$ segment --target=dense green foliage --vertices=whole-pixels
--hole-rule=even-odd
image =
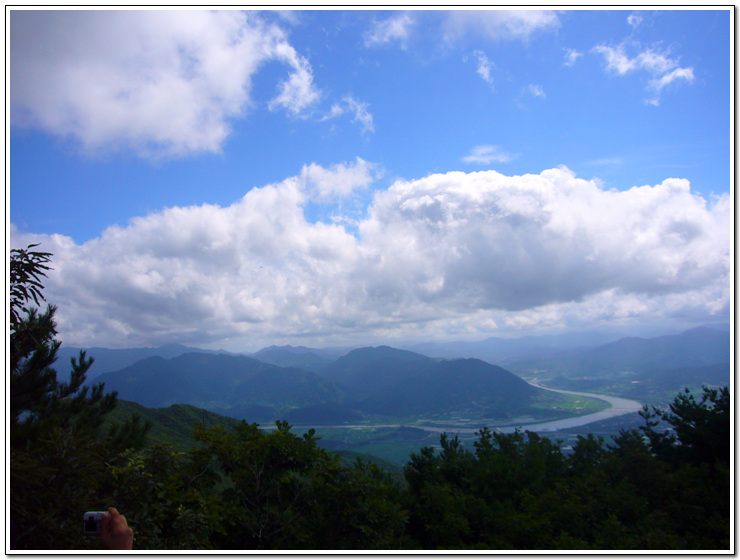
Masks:
[[[730,546],[730,396],[728,388],[705,388],[699,401],[688,391],[679,394],[667,409],[643,409],[644,426],[623,431],[607,446],[601,438],[580,436],[568,454],[557,443],[531,432],[506,434],[482,428],[471,450],[465,448],[457,436],[441,435],[439,449],[429,446],[411,454],[401,482],[370,462],[359,460],[347,467],[337,455],[319,447],[314,429],[298,436],[284,420],[268,431],[246,421],[207,427],[193,407],[175,408],[176,416],[194,422],[193,444],[184,450],[166,442],[143,444],[150,424],[136,420],[106,420],[117,404],[116,393],[105,394],[102,383],[89,388],[83,384],[90,361],[83,353],[73,363],[69,382],[59,382],[52,366],[58,349],[52,305],[43,313],[25,305],[42,298],[40,281],[49,255],[29,250],[11,252],[18,282],[29,284],[11,301],[10,442],[10,510],[15,549],[92,549],[100,543],[81,536],[81,513],[112,505],[125,515],[133,529],[135,549],[307,550],[486,549],[546,550],[575,549],[729,550]]]

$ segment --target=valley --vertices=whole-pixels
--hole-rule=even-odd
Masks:
[[[406,463],[410,454],[424,446],[439,447],[439,435],[443,432],[457,435],[464,444],[471,448],[477,432],[484,426],[506,433],[517,431],[531,431],[569,443],[574,436],[559,433],[570,429],[574,434],[590,432],[590,424],[612,421],[612,426],[620,426],[618,418],[628,416],[624,426],[634,423],[634,417],[643,405],[637,401],[604,395],[551,389],[531,382],[532,386],[573,397],[575,403],[588,403],[601,410],[584,414],[575,414],[584,410],[584,406],[573,410],[573,416],[556,420],[534,422],[534,418],[516,418],[505,424],[497,425],[475,422],[459,417],[446,422],[435,422],[420,420],[411,424],[366,424],[322,426],[316,429],[321,445],[332,450],[344,449],[373,455],[401,466]],[[312,426],[293,426],[295,433],[303,433]],[[619,431],[613,428],[609,432],[615,434]]]
[[[315,429],[323,448],[373,455],[396,465],[404,465],[411,453],[424,446],[437,447],[440,433],[457,434],[465,445],[472,445],[476,432],[484,426],[502,432],[529,430],[560,441],[567,448],[578,436],[597,431],[608,439],[622,428],[640,425],[638,413],[644,404],[660,406],[685,387],[729,385],[729,341],[729,332],[723,329],[701,328],[674,335],[648,339],[626,338],[583,348],[583,336],[571,348],[560,338],[556,348],[546,346],[547,338],[513,341],[508,352],[500,339],[465,345],[423,346],[430,355],[445,353],[452,357],[436,357],[387,346],[324,350],[304,347],[272,346],[249,355],[210,351],[173,345],[160,349],[101,350],[104,367],[117,366],[118,370],[99,373],[94,380],[119,393],[120,398],[154,411],[169,410],[183,414],[187,409],[191,419],[202,409],[228,425],[241,419],[259,424],[264,430],[272,430],[276,420],[288,420],[296,434]],[[507,369],[480,358],[506,355]],[[180,438],[185,442],[188,426],[180,425]],[[530,358],[522,359],[528,348]],[[662,363],[656,356],[668,357]],[[455,349],[463,355],[449,354]]]

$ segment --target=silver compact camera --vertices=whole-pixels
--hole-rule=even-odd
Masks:
[[[101,532],[103,520],[103,516],[108,514],[107,512],[99,511],[90,511],[83,514],[83,535],[88,536],[98,536]]]

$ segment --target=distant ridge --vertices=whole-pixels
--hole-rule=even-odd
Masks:
[[[189,404],[228,416],[242,417],[243,411],[252,407],[272,407],[279,412],[321,402],[341,400],[342,394],[336,387],[311,372],[294,368],[282,368],[244,356],[230,356],[221,354],[187,353],[168,360],[158,356],[151,357],[118,371],[103,374],[95,380],[105,383],[106,389],[118,391],[120,398],[133,401],[151,408],[165,407],[174,404]]]
[[[305,347],[283,346],[273,346],[261,349],[251,356],[263,362],[283,367],[296,367],[317,373],[323,371],[333,362],[335,358],[330,358],[326,352],[319,349]]]
[[[510,366],[513,371],[523,374],[532,374],[536,372],[541,377],[588,377],[592,378],[617,376],[628,373],[641,373],[658,370],[667,370],[726,363],[730,361],[730,331],[722,331],[707,327],[698,327],[679,334],[652,338],[627,337],[608,344],[555,358],[521,361]]]
[[[119,349],[113,349],[97,347],[82,348],[62,346],[58,353],[58,358],[55,365],[60,373],[64,373],[72,357],[76,359],[79,355],[80,350],[86,351],[87,357],[94,357],[94,363],[88,371],[88,379],[92,379],[104,373],[120,370],[141,360],[152,357],[159,357],[167,359],[171,359],[186,353],[197,352],[201,353],[214,354],[239,355],[221,350],[215,351],[189,347],[179,344],[169,344],[156,347],[150,347]]]

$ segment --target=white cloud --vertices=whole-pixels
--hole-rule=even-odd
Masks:
[[[512,157],[511,155],[503,151],[499,147],[492,145],[480,145],[475,147],[474,147],[470,154],[462,158],[462,161],[469,163],[489,164],[494,162],[503,163],[511,161]]]
[[[637,54],[633,59],[626,54],[624,44],[614,47],[603,45],[598,45],[592,50],[603,55],[606,66],[606,70],[621,75],[640,70],[649,73],[652,77],[648,82],[648,88],[654,95],[647,102],[658,106],[661,91],[671,83],[677,80],[684,80],[690,83],[694,80],[693,68],[680,68],[677,60],[669,58],[668,54],[649,48],[645,49]]]
[[[382,21],[375,21],[370,29],[364,35],[364,43],[366,47],[370,47],[388,44],[394,42],[400,43],[401,47],[405,49],[411,32],[411,28],[415,25],[415,20],[407,13],[400,13]]]
[[[288,79],[281,82],[279,87],[280,93],[269,102],[269,109],[283,108],[296,115],[301,114],[305,109],[318,101],[321,93],[314,87],[312,74],[310,65],[304,57],[299,56],[293,48],[286,43],[280,43],[275,48],[273,56],[278,59],[283,61],[291,66],[293,70]]]
[[[126,227],[111,227],[99,237],[78,246],[69,237],[23,234],[11,226],[11,247],[41,241],[41,249],[55,253],[45,295],[58,306],[60,338],[68,345],[134,346],[176,341],[245,349],[278,340],[309,340],[316,345],[354,337],[360,342],[383,337],[488,332],[496,326],[516,328],[675,317],[726,318],[729,311],[733,208],[728,195],[709,203],[692,192],[686,179],[667,179],[658,185],[634,187],[624,191],[605,191],[564,168],[547,170],[537,175],[506,176],[493,171],[439,174],[412,181],[397,180],[388,190],[376,191],[367,215],[359,221],[357,237],[338,224],[308,223],[303,210],[310,196],[343,196],[370,181],[370,164],[361,160],[327,169],[305,166],[299,175],[249,192],[229,207],[207,205],[171,209],[132,220]]]
[[[676,80],[685,80],[688,82],[692,82],[694,78],[693,72],[693,68],[676,68],[668,72],[667,72],[649,81],[649,88],[655,92],[655,97],[649,101],[652,103],[657,104],[660,93],[664,88]]]
[[[603,55],[606,63],[606,70],[615,72],[620,75],[623,75],[637,68],[637,59],[630,59],[624,52],[624,46],[612,47],[604,45],[598,45],[592,50]]]
[[[563,64],[566,66],[573,66],[579,57],[580,57],[584,54],[575,49],[565,48],[565,60]]]
[[[313,163],[302,168],[300,177],[304,184],[304,188],[309,192],[309,196],[314,200],[320,202],[326,202],[347,197],[357,190],[368,188],[375,180],[374,165],[358,157],[353,164],[337,164],[328,169]]]
[[[235,11],[162,10],[86,11],[14,11],[10,11],[10,104],[12,125],[37,127],[51,134],[74,139],[87,151],[125,147],[145,156],[180,156],[196,152],[217,152],[230,132],[230,123],[255,104],[250,97],[251,80],[265,62],[277,61],[287,65],[288,75],[278,86],[278,92],[268,105],[298,115],[319,99],[309,63],[294,50],[279,27],[262,22],[259,15]]]
[[[638,15],[633,13],[628,16],[627,19],[628,24],[634,28],[636,28],[642,23],[643,19],[642,17]]]
[[[351,96],[345,96],[339,103],[335,103],[327,114],[321,120],[327,120],[335,118],[347,113],[353,114],[353,122],[357,122],[361,125],[363,133],[370,132],[374,132],[374,123],[372,114],[368,111],[369,103],[359,101]]]
[[[491,76],[492,63],[489,60],[484,52],[479,50],[475,50],[473,54],[476,56],[478,63],[477,72],[481,77],[485,81],[492,84],[494,79]]]
[[[447,12],[444,24],[444,35],[446,40],[451,41],[472,33],[488,39],[501,40],[528,40],[535,32],[553,30],[558,28],[560,24],[557,14],[553,11],[531,10],[504,10],[492,9],[482,11],[458,10]]]
[[[541,97],[545,99],[546,95],[541,85],[529,84],[527,89],[530,94],[536,97]]]

